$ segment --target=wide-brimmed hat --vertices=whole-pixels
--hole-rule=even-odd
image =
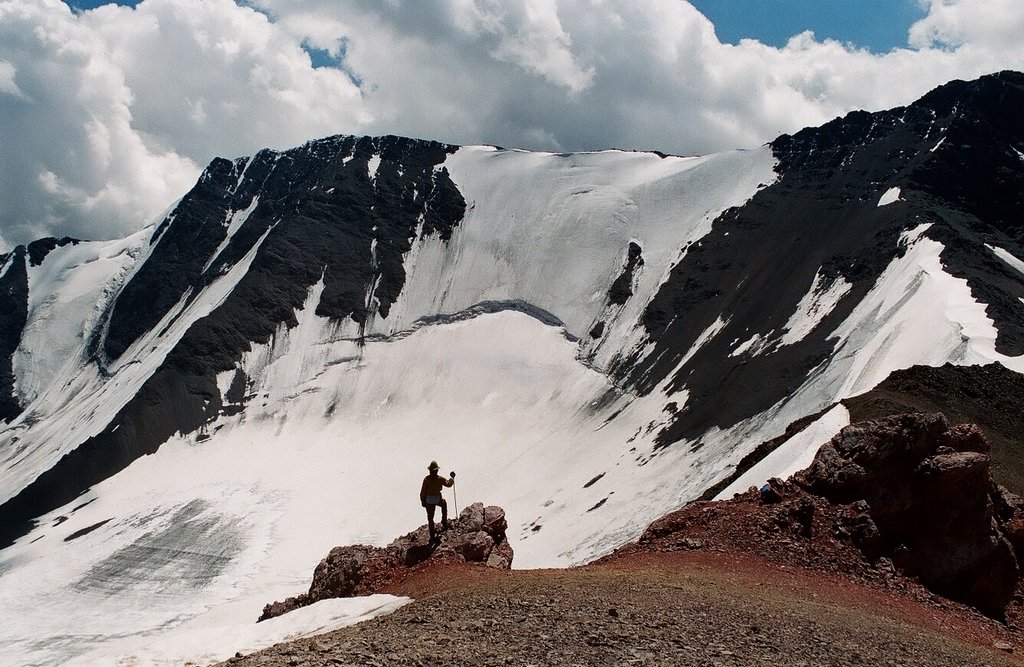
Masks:
[[[439,470],[439,466],[436,461],[431,461],[428,467],[428,470],[433,471]]]

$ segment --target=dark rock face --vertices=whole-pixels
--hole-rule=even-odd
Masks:
[[[188,290],[206,285],[236,263],[267,233],[250,271],[209,327],[222,326],[226,331],[197,331],[194,338],[215,332],[228,343],[225,350],[194,363],[189,355],[181,355],[178,364],[229,367],[237,348],[248,341],[265,341],[281,321],[293,325],[293,311],[302,305],[309,287],[323,277],[326,286],[316,314],[339,319],[349,317],[362,323],[372,311],[385,317],[404,285],[402,255],[410,250],[422,218],[422,235],[436,234],[446,241],[465,214],[465,201],[443,167],[436,169],[456,147],[437,143],[389,136],[380,138],[341,136],[318,140],[281,153],[268,150],[233,162],[216,158],[153,236],[153,254],[121,292],[112,312],[103,351],[116,359],[141,333],[151,329]],[[229,218],[251,208],[247,218],[220,253],[214,256],[227,237]],[[373,159],[379,160],[374,174],[368,173]]]
[[[615,371],[624,385],[645,394],[671,376],[670,391],[689,390],[689,404],[658,434],[661,445],[699,437],[711,424],[726,428],[764,411],[793,393],[816,367],[837,351],[829,335],[874,285],[881,272],[903,252],[898,240],[903,232],[929,222],[927,236],[944,244],[942,260],[949,272],[966,279],[975,297],[985,303],[998,329],[997,350],[1014,356],[1024,351],[1024,321],[1019,316],[1024,284],[1012,269],[994,257],[986,244],[1002,247],[1019,257],[1024,254],[1021,215],[1024,186],[1024,118],[1008,109],[1024,105],[1024,74],[1006,72],[967,83],[956,80],[907,107],[875,113],[855,112],[827,124],[776,139],[770,144],[779,161],[777,182],[759,191],[746,205],[722,213],[707,236],[688,248],[641,317],[654,351],[620,358]],[[800,342],[730,357],[735,343],[758,333],[780,332],[817,275],[823,289],[841,278],[852,287],[817,328]],[[699,338],[721,316],[727,325],[681,367],[680,362]],[[891,187],[901,187],[900,201],[878,208],[879,197]]]
[[[1018,495],[1024,494],[1024,413],[1019,409],[1024,402],[1024,376],[997,363],[982,366],[956,366],[949,364],[938,367],[917,366],[895,372],[869,392],[843,401],[854,423],[910,412],[941,412],[953,423],[974,423],[982,429],[991,448],[992,470],[995,481]]]
[[[76,245],[82,241],[69,237],[64,237],[60,239],[49,237],[48,238],[40,239],[28,244],[27,249],[30,265],[35,266],[41,265],[47,255],[54,249],[68,245]]]
[[[22,407],[15,394],[14,388],[13,355],[19,344],[27,321],[28,311],[28,280],[26,266],[26,246],[19,246],[11,252],[0,257],[0,267],[7,267],[0,277],[0,418],[7,423],[21,413]]]
[[[889,557],[904,574],[919,577],[927,586],[949,597],[969,603],[987,614],[999,616],[1012,596],[1019,577],[1017,558],[1006,533],[1018,534],[1016,530],[1003,530],[1008,522],[1018,525],[1017,505],[1000,491],[992,480],[986,439],[978,427],[971,425],[951,426],[942,414],[910,414],[848,426],[819,450],[811,467],[794,475],[793,480],[808,492],[838,504],[861,503],[878,531],[870,550]]]
[[[615,305],[624,305],[632,294],[634,276],[639,267],[643,266],[642,249],[636,242],[630,242],[628,246],[627,257],[622,272],[612,284],[608,291],[608,303]]]
[[[448,530],[441,533],[439,542],[431,542],[427,524],[381,548],[361,545],[335,547],[316,567],[309,590],[304,594],[266,605],[259,620],[265,620],[324,599],[372,594],[402,579],[416,567],[432,562],[456,562],[475,563],[499,569],[510,569],[514,553],[506,538],[507,523],[503,508],[475,503],[464,509]]]

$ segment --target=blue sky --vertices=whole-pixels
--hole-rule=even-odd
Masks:
[[[925,12],[915,0],[774,0],[690,0],[692,4],[713,22],[720,41],[734,44],[743,38],[753,38],[772,46],[783,46],[790,36],[806,30],[812,30],[818,39],[832,38],[867,48],[874,52],[887,52],[893,48],[906,46],[908,29],[913,22],[923,17]]]

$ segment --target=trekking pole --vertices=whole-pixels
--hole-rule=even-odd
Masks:
[[[457,490],[454,483],[455,472],[451,470],[450,475],[453,481],[453,487],[452,485],[453,493],[453,502],[455,510],[455,518],[457,519],[459,515],[458,511],[457,498]]]

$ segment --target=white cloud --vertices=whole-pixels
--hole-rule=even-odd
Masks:
[[[117,65],[110,60],[106,45],[94,33],[80,25],[62,3],[51,0],[0,3],[0,57],[16,69],[18,95],[0,95],[0,122],[4,128],[4,156],[0,164],[0,222],[7,240],[20,243],[47,234],[93,235],[108,236],[138,228],[153,211],[154,201],[168,201],[178,194],[195,174],[195,164],[173,151],[149,148],[131,125],[132,96]]]
[[[910,31],[909,43],[917,48],[937,47],[942,48],[973,47],[988,50],[1003,48],[1017,54],[1019,63],[1024,22],[1024,4],[1017,0],[920,0],[921,6],[927,10],[927,16],[915,24]]]
[[[300,45],[261,14],[227,0],[145,0],[135,10],[111,5],[75,15],[59,0],[7,0],[0,7],[0,89],[0,110],[0,121],[4,128],[4,159],[0,166],[0,226],[10,242],[22,243],[47,234],[102,239],[123,235],[142,226],[191,186],[201,167],[214,155],[243,155],[263,146],[283,147],[346,128],[356,130],[369,119],[358,90],[343,72],[332,69],[313,69]]]
[[[12,63],[0,59],[0,94],[7,94],[19,98],[23,98],[24,96],[17,84],[15,79],[16,69]]]
[[[229,0],[146,0],[133,9],[111,6],[83,13],[79,21],[106,44],[133,97],[133,125],[142,133],[203,163],[214,155],[240,155],[262,147],[286,147],[349,127],[356,131],[372,119],[362,101],[360,91],[343,72],[332,68],[314,69],[306,52],[287,30],[270,22],[265,15]]]
[[[264,146],[285,147],[332,133],[394,133],[462,143],[486,143],[561,150],[625,147],[693,154],[757,144],[860,107],[874,110],[907,103],[950,78],[971,78],[1004,68],[1024,69],[1024,4],[1016,0],[927,0],[927,16],[910,28],[907,47],[878,55],[802,32],[781,49],[748,40],[734,46],[718,42],[711,22],[682,0],[435,0],[245,0],[142,0],[135,9],[111,6],[74,14],[59,0],[0,0],[0,121],[4,128],[4,159],[0,166],[0,231],[10,242],[24,242],[45,233],[108,238],[137,228],[186,190],[210,157],[249,154]],[[339,68],[313,66],[303,46],[325,50],[343,62]]]
[[[496,59],[518,65],[541,76],[549,82],[562,86],[573,92],[579,92],[590,86],[593,76],[593,68],[582,68],[571,51],[571,38],[563,31],[555,4],[549,0],[525,0],[520,3],[480,3],[479,7],[471,3],[462,3],[469,11],[454,14],[456,25],[475,39],[493,38],[490,54]]]

